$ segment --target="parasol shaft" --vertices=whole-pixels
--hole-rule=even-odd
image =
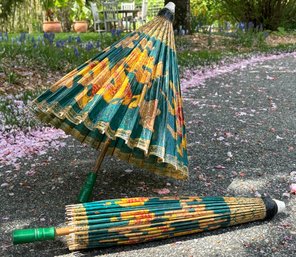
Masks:
[[[55,228],[55,234],[56,236],[60,236],[69,235],[71,233],[71,229],[74,229],[71,227],[63,227],[59,228]]]
[[[15,230],[13,233],[13,243],[16,244],[30,243],[31,242],[49,240],[54,240],[56,236],[60,236],[69,235],[69,234],[74,232],[75,228],[69,226],[69,227],[56,228],[52,227],[42,228],[27,229],[19,230]]]
[[[104,158],[107,152],[111,139],[107,137],[107,138],[97,159],[95,164],[94,171],[89,173],[85,182],[82,188],[78,197],[78,202],[83,203],[89,201],[90,198],[92,193],[93,189],[97,176],[98,172],[100,168]]]
[[[111,141],[111,139],[109,138],[107,138],[101,151],[96,161],[94,169],[94,173],[98,173],[98,172],[100,168],[104,158],[107,152],[109,145]]]

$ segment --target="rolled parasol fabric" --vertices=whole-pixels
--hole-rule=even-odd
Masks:
[[[66,235],[67,244],[70,251],[82,249],[140,243],[153,240],[168,238],[192,234],[249,222],[261,220],[268,220],[275,216],[278,212],[283,212],[285,208],[285,203],[268,197],[262,198],[209,197],[185,197],[179,198],[175,197],[153,198],[139,197],[137,198],[129,198],[106,200],[66,206],[66,220],[67,226],[63,228],[43,228],[16,230],[13,233],[13,238],[14,244],[18,244],[46,240],[52,240],[57,236],[61,236]]]

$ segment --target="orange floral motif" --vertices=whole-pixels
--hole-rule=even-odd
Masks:
[[[92,69],[99,63],[95,62],[91,62],[89,65],[90,68]]]
[[[91,95],[94,96],[100,88],[100,86],[96,84],[93,84],[92,89],[92,91]]]
[[[146,210],[139,210],[137,211],[129,211],[121,213],[121,216],[124,217],[134,216],[146,214],[150,211]]]
[[[152,213],[145,213],[147,214],[142,214],[135,216],[135,219],[153,219],[154,218],[154,214]]]
[[[182,137],[183,133],[184,118],[182,106],[181,97],[178,93],[176,96],[175,108],[175,112],[177,123],[177,134]]]
[[[133,96],[130,85],[129,85],[125,88],[124,93],[124,99],[123,103],[124,105],[128,105],[130,103]]]
[[[182,107],[178,106],[176,110],[177,126],[177,132],[179,136],[182,136],[183,127],[184,123],[184,119]]]
[[[151,131],[153,131],[154,121],[155,123],[155,118],[157,115],[159,111],[157,107],[158,107],[158,101],[157,99],[155,100],[147,101],[143,101],[140,108],[140,115],[141,119],[140,123],[143,127],[148,129]]]
[[[119,204],[130,203],[140,202],[144,202],[150,199],[146,197],[138,197],[136,198],[131,198],[121,199],[121,202],[120,200]]]
[[[153,218],[147,218],[143,219],[136,219],[129,221],[130,225],[139,225],[146,224],[153,220]]]

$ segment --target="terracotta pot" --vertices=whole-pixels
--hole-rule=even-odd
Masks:
[[[63,31],[62,30],[61,23],[58,21],[44,21],[43,24],[43,31],[46,32],[55,32],[55,33]]]
[[[74,24],[74,31],[77,32],[87,32],[88,28],[88,23],[85,21],[75,21]]]

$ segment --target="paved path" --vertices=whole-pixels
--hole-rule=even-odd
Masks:
[[[106,161],[104,165],[105,171],[98,180],[94,200],[109,198],[157,195],[155,189],[168,188],[173,195],[209,195],[252,196],[266,193],[275,198],[284,199],[288,206],[287,211],[270,222],[259,222],[191,236],[124,247],[120,247],[74,253],[70,253],[61,241],[47,242],[18,246],[11,246],[10,235],[13,228],[59,225],[64,222],[64,204],[76,202],[75,198],[85,175],[93,164],[95,154],[93,150],[77,143],[71,138],[65,139],[67,147],[57,152],[53,151],[32,161],[22,160],[22,170],[16,171],[9,167],[1,168],[0,184],[9,183],[8,187],[0,188],[1,217],[0,256],[5,257],[34,256],[38,257],[61,256],[166,256],[196,256],[206,257],[219,256],[294,256],[296,249],[296,196],[284,197],[283,193],[287,192],[291,183],[290,173],[296,169],[296,58],[291,56],[263,63],[207,80],[205,85],[190,89],[183,95],[188,131],[188,149],[190,157],[190,180],[186,182],[179,182],[136,170],[125,172],[131,166],[114,159]],[[24,174],[33,167],[36,173],[31,176]]]

